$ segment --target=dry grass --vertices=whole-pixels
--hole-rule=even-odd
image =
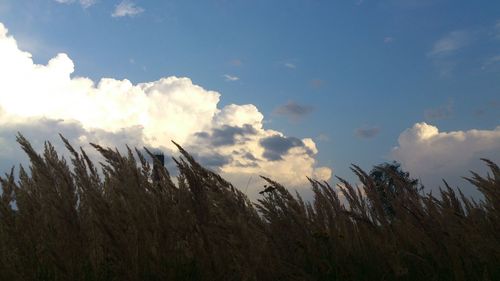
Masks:
[[[448,188],[442,190],[440,198],[420,193],[401,179],[393,179],[400,192],[391,202],[393,211],[389,219],[372,177],[354,165],[353,170],[363,184],[366,196],[347,182],[342,181],[348,205],[343,205],[335,189],[326,183],[310,180],[315,196],[313,202],[305,202],[297,195],[291,195],[285,187],[267,178],[269,189],[256,204],[251,203],[244,194],[216,174],[203,168],[179,146],[182,157],[176,161],[179,169],[178,184],[174,184],[167,170],[158,168],[156,180],[152,180],[153,169],[138,150],[134,151],[140,160],[137,164],[131,149],[123,156],[117,151],[93,145],[107,160],[102,166],[104,176],[99,176],[98,169],[89,159],[83,150],[77,151],[63,138],[72,156],[72,167],[59,157],[51,144],[47,143],[43,155],[38,155],[23,136],[19,135],[17,140],[30,159],[30,173],[21,168],[17,181],[13,171],[0,179],[2,191],[0,202],[0,280],[500,280],[500,168],[492,162],[485,160],[492,172],[486,179],[474,173],[469,181],[481,191],[485,200],[477,203]]]

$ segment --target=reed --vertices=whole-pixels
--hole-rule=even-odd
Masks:
[[[75,150],[65,138],[61,137],[71,155],[71,166],[47,141],[43,154],[39,155],[20,133],[16,139],[30,160],[29,173],[22,166],[17,177],[11,172],[0,178],[0,280],[500,280],[500,169],[494,162],[484,159],[491,172],[486,178],[474,173],[468,179],[484,196],[484,200],[477,202],[445,185],[438,198],[418,191],[397,174],[391,174],[399,195],[392,198],[390,216],[379,194],[380,187],[371,176],[356,166],[351,167],[363,185],[363,192],[343,179],[341,192],[348,202],[344,204],[339,198],[339,190],[323,182],[309,179],[315,198],[307,203],[297,194],[293,195],[283,186],[267,177],[267,188],[258,202],[253,203],[238,189],[215,173],[202,167],[180,146],[181,157],[175,160],[180,173],[175,184],[167,170],[161,165],[152,166],[146,159],[154,155],[127,148],[127,154],[92,144],[106,160],[98,168],[83,150]]]

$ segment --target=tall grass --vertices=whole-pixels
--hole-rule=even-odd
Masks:
[[[2,191],[0,202],[0,280],[500,280],[500,168],[494,163],[484,159],[492,173],[485,178],[473,173],[469,180],[484,196],[484,201],[476,202],[446,186],[439,198],[419,192],[395,174],[393,181],[401,192],[391,201],[393,213],[388,217],[372,177],[354,165],[352,169],[363,185],[364,193],[341,178],[346,205],[340,200],[337,189],[323,182],[309,180],[315,196],[313,202],[304,202],[298,194],[292,195],[284,186],[264,177],[270,187],[255,204],[236,188],[216,174],[200,166],[188,153],[178,146],[182,156],[175,160],[180,171],[176,185],[165,168],[153,168],[140,151],[128,149],[127,155],[93,144],[106,160],[101,166],[103,175],[83,150],[77,151],[61,136],[71,155],[72,166],[59,156],[51,144],[46,142],[44,154],[39,156],[26,139],[20,134],[17,140],[30,159],[30,173],[21,167],[17,181],[13,170],[0,179]]]

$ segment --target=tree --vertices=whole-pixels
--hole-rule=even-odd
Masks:
[[[399,162],[394,161],[391,163],[383,163],[375,166],[370,172],[370,176],[374,182],[376,191],[378,194],[382,204],[385,213],[391,221],[395,215],[395,211],[393,205],[394,200],[399,196],[401,196],[406,191],[419,193],[424,188],[417,179],[411,179],[409,172],[403,171]]]

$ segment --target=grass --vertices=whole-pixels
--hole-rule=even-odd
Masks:
[[[180,172],[176,185],[165,168],[153,168],[140,151],[128,149],[127,155],[93,144],[107,161],[101,164],[102,175],[83,150],[77,151],[61,136],[71,154],[72,167],[60,157],[50,143],[46,143],[43,155],[38,155],[23,136],[19,135],[17,140],[30,159],[30,173],[21,167],[17,181],[13,170],[0,179],[2,193],[0,199],[0,280],[334,280],[500,280],[500,169],[494,162],[484,160],[492,172],[485,178],[473,173],[469,180],[484,196],[484,201],[476,202],[446,186],[438,198],[418,191],[397,174],[392,174],[394,183],[400,192],[391,202],[392,214],[388,216],[373,178],[356,166],[352,169],[363,185],[364,193],[340,178],[347,205],[339,199],[338,189],[321,182],[310,180],[315,200],[307,203],[270,178],[264,178],[270,188],[256,203],[252,203],[242,192],[216,174],[200,166],[188,153],[178,146],[182,156],[176,162]],[[157,175],[152,181],[153,169]]]

